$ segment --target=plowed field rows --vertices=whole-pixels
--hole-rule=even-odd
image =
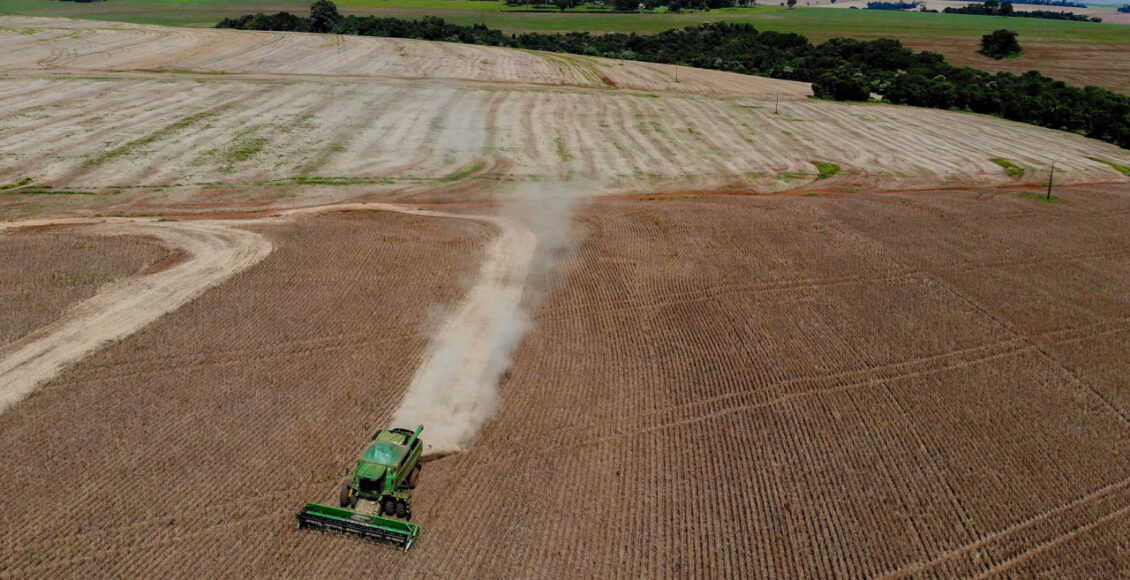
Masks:
[[[301,564],[309,553],[329,556],[338,550],[317,537],[291,533],[295,506],[330,493],[364,441],[363,431],[375,430],[395,408],[428,340],[431,309],[458,301],[481,261],[479,248],[490,232],[473,222],[369,213],[352,213],[302,219],[295,224],[259,227],[277,246],[265,261],[139,332],[76,365],[0,416],[4,458],[13,467],[0,475],[0,575],[131,576],[161,574],[207,575],[241,570],[262,575]],[[265,561],[256,545],[267,531],[284,534],[280,552]],[[59,501],[42,502],[48,489]]]
[[[1130,567],[1130,404],[1123,361],[1130,330],[1130,190],[1063,189],[1053,205],[1007,192],[942,192],[804,197],[720,197],[595,202],[579,210],[573,244],[537,275],[532,290],[546,290],[502,387],[500,407],[472,447],[424,466],[415,509],[424,534],[408,556],[389,547],[293,530],[292,511],[307,500],[330,501],[343,471],[369,432],[388,420],[423,351],[428,304],[450,304],[474,272],[485,227],[456,220],[377,214],[330,215],[263,229],[279,248],[267,260],[137,335],[89,359],[0,418],[0,431],[21,471],[0,475],[0,570],[18,575],[94,571],[124,574],[338,576],[359,568],[395,571],[399,576],[646,577],[681,575],[752,577],[862,577],[889,574],[941,578],[989,575],[1109,577]],[[49,485],[77,490],[73,501],[26,510]],[[44,425],[68,425],[44,438]]]
[[[94,295],[102,285],[154,265],[169,255],[170,251],[155,241],[134,236],[108,236],[86,235],[69,228],[0,233],[0,348],[61,317],[68,307]]]

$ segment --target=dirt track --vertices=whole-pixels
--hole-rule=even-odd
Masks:
[[[87,231],[102,234],[153,236],[188,254],[188,259],[164,271],[128,278],[104,288],[95,296],[70,309],[65,318],[0,351],[0,413],[68,366],[108,343],[128,336],[235,274],[261,261],[273,248],[263,237],[240,228],[240,224],[269,223],[284,218],[334,211],[388,211],[446,219],[467,219],[488,223],[501,230],[488,247],[478,280],[437,332],[396,416],[399,424],[428,424],[431,453],[456,451],[477,434],[479,428],[494,410],[498,380],[510,363],[510,354],[525,331],[524,313],[520,308],[530,263],[538,243],[533,233],[510,219],[436,212],[386,204],[345,204],[288,210],[269,218],[235,221],[156,222],[121,219],[96,221]],[[92,223],[84,218],[1,223],[0,229]]]
[[[112,220],[89,228],[96,233],[154,236],[190,254],[189,259],[164,271],[130,278],[113,283],[94,296],[69,310],[66,317],[0,351],[0,413],[25,396],[40,384],[52,378],[64,368],[80,360],[107,343],[128,336],[233,275],[257,263],[271,252],[271,244],[261,236],[221,223],[197,221],[193,222],[146,223],[136,221]],[[59,223],[77,224],[85,220],[42,221],[27,223],[0,223],[0,229]]]

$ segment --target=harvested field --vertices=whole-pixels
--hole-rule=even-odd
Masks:
[[[982,55],[977,52],[981,49],[980,38],[964,38],[956,36],[935,38],[928,41],[912,38],[902,39],[905,45],[919,51],[928,50],[940,53],[951,63],[963,64],[995,73],[1004,72],[1021,75],[1030,70],[1038,70],[1043,74],[1076,86],[1093,86],[1105,88],[1125,94],[1130,93],[1130,62],[1125,57],[1126,45],[1094,43],[1081,40],[1074,43],[1066,43],[1059,39],[1033,38],[1023,38],[1024,54],[1017,58],[997,60]]]
[[[68,230],[41,230],[0,237],[0,251],[15,240],[35,241],[12,256],[129,277],[100,312],[131,310],[128,282],[170,299],[134,328],[130,311],[82,328],[38,333],[87,357],[17,398],[0,416],[6,470],[0,471],[0,577],[339,577],[370,569],[405,577],[856,577],[1113,576],[1130,568],[1130,181],[1114,166],[1130,164],[1126,150],[1069,134],[963,113],[808,100],[808,86],[680,68],[679,84],[661,67],[439,44],[8,18],[0,31],[0,218],[42,216],[26,225],[106,221],[87,233],[154,235],[190,255],[162,262],[156,248],[71,248]],[[425,466],[413,504],[422,533],[412,552],[295,529],[294,512],[308,501],[330,502],[373,431],[424,416],[439,452]],[[37,270],[6,262],[0,289],[41,283]],[[355,204],[317,204],[385,199],[430,202],[435,210]],[[501,345],[452,358],[446,345],[462,341]],[[0,367],[0,392],[30,373]],[[1037,195],[1055,161],[1056,200]],[[42,281],[56,311],[71,299]],[[439,400],[455,410],[434,418]],[[4,325],[45,324],[47,316]]]
[[[981,60],[976,53],[981,35],[1003,26],[998,19],[990,17],[888,11],[835,9],[866,5],[866,0],[801,0],[796,11],[761,2],[757,7],[675,13],[630,15],[593,12],[503,12],[504,2],[487,0],[345,0],[337,2],[343,13],[412,19],[437,15],[449,22],[465,25],[482,24],[507,33],[588,31],[598,34],[609,32],[650,34],[709,21],[748,22],[763,31],[797,32],[818,43],[835,37],[894,38],[920,49],[943,53],[952,63],[965,63],[990,70],[1036,70],[1069,83],[1090,84],[1125,93],[1130,90],[1130,64],[1119,56],[1130,42],[1130,29],[1119,25],[1130,24],[1130,14],[1115,13],[1113,5],[1072,8],[1016,4],[1015,9],[1063,10],[1102,16],[1104,24],[1033,19],[1010,19],[1006,27],[1018,32],[1027,54],[1009,62]],[[194,1],[191,5],[170,0],[119,0],[109,4],[92,2],[61,5],[49,0],[0,0],[1,13],[115,20],[153,24],[178,24],[209,28],[223,18],[258,12],[305,12],[310,3],[291,0],[220,1]],[[926,2],[932,8],[966,4],[965,0]]]
[[[70,228],[54,228],[0,233],[0,319],[0,349],[33,331],[61,317],[69,307],[94,295],[103,285],[150,267],[167,258],[172,251],[155,240],[125,235],[109,237],[95,235]]]
[[[60,371],[108,343],[128,336],[169,312],[176,309],[232,275],[257,263],[271,251],[271,244],[261,236],[220,223],[204,221],[167,224],[122,219],[100,220],[88,230],[106,235],[135,235],[158,239],[172,248],[167,261],[156,263],[139,274],[99,288],[97,294],[71,307],[66,315],[5,349],[0,350],[0,412],[30,393],[40,384],[55,377]],[[0,223],[0,230],[10,224]]]
[[[0,501],[0,575],[144,575],[174,571],[187,575],[280,570],[278,557],[296,566],[312,551],[336,561],[338,549],[317,536],[293,533],[292,511],[304,501],[329,493],[369,432],[387,421],[423,352],[436,308],[456,302],[476,271],[489,230],[474,222],[359,211],[255,227],[277,246],[268,259],[147,328],[76,365],[0,416],[6,460],[23,467],[4,471],[2,488],[11,493]],[[265,520],[282,526],[290,555],[268,558],[239,549]],[[45,504],[34,498],[45,489],[61,489],[67,489],[67,500]],[[44,439],[45,425],[54,433]]]
[[[578,212],[573,248],[555,253],[556,268],[540,270],[534,288],[555,288],[533,311],[534,329],[521,344],[501,391],[500,410],[469,449],[427,464],[415,501],[424,535],[408,555],[366,542],[293,530],[292,511],[307,500],[327,501],[368,433],[388,421],[423,352],[427,306],[457,300],[478,263],[488,231],[471,221],[367,213],[319,216],[284,225],[257,226],[279,248],[267,260],[144,331],[82,363],[0,418],[0,430],[22,472],[0,475],[0,569],[17,575],[85,572],[153,576],[174,569],[187,575],[336,576],[369,565],[404,575],[538,576],[569,570],[584,576],[640,577],[688,573],[745,577],[875,576],[966,577],[1000,573],[1102,578],[1130,567],[1130,410],[1121,362],[1130,310],[1130,188],[1062,189],[1057,205],[993,190],[807,197],[718,197],[595,202]],[[24,510],[37,490],[56,485],[82,490],[75,503]],[[44,440],[46,425],[68,425]],[[158,502],[144,490],[169,489]]]
[[[358,198],[462,199],[491,197],[500,182],[585,177],[593,194],[727,188],[770,192],[810,187],[849,189],[1023,184],[1045,182],[1049,165],[1057,163],[1059,184],[1124,181],[1128,178],[1095,158],[1130,166],[1127,151],[1075,135],[976,115],[889,106],[810,101],[806,85],[684,69],[675,87],[672,69],[459,45],[311,35],[182,30],[148,26],[98,28],[87,22],[5,19],[14,29],[0,36],[8,75],[0,80],[0,184],[31,182],[2,196],[0,211],[19,217],[49,208],[79,212],[153,212],[215,208],[311,205]],[[831,180],[820,180],[815,162],[835,164],[844,170]],[[1010,177],[993,159],[1006,158],[1026,171]],[[784,93],[779,115],[771,95],[779,89]],[[466,63],[433,70],[423,62]],[[13,26],[41,23],[25,35]],[[594,88],[607,75],[617,87]],[[340,56],[328,41],[347,43]],[[213,72],[185,72],[178,66],[192,66]],[[53,78],[78,73],[99,78]],[[136,67],[164,67],[148,73]]]
[[[811,94],[808,84],[684,67],[677,81],[672,66],[646,63],[450,43],[387,38],[209,29],[202,30],[56,19],[9,17],[0,18],[0,69],[7,74],[121,72],[216,73],[290,77],[430,79],[543,86],[563,86],[720,95],[804,97]]]

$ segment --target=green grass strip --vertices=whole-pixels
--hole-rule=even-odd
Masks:
[[[1123,174],[1130,177],[1130,167],[1125,166],[1111,161],[1099,158],[1092,157],[1091,160],[1109,165]]]
[[[1004,168],[1009,176],[1018,177],[1024,173],[1024,169],[1009,160],[997,158],[992,160],[997,164]]]

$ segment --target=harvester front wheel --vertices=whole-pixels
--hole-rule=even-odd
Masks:
[[[383,511],[385,515],[394,515],[396,511],[397,507],[396,506],[397,502],[392,498],[386,498],[383,503]]]
[[[407,486],[411,489],[415,489],[418,483],[419,475],[421,470],[421,466],[417,465],[410,473],[407,479]]]
[[[354,500],[351,487],[347,484],[343,484],[339,496],[339,503],[341,508],[353,508]]]

